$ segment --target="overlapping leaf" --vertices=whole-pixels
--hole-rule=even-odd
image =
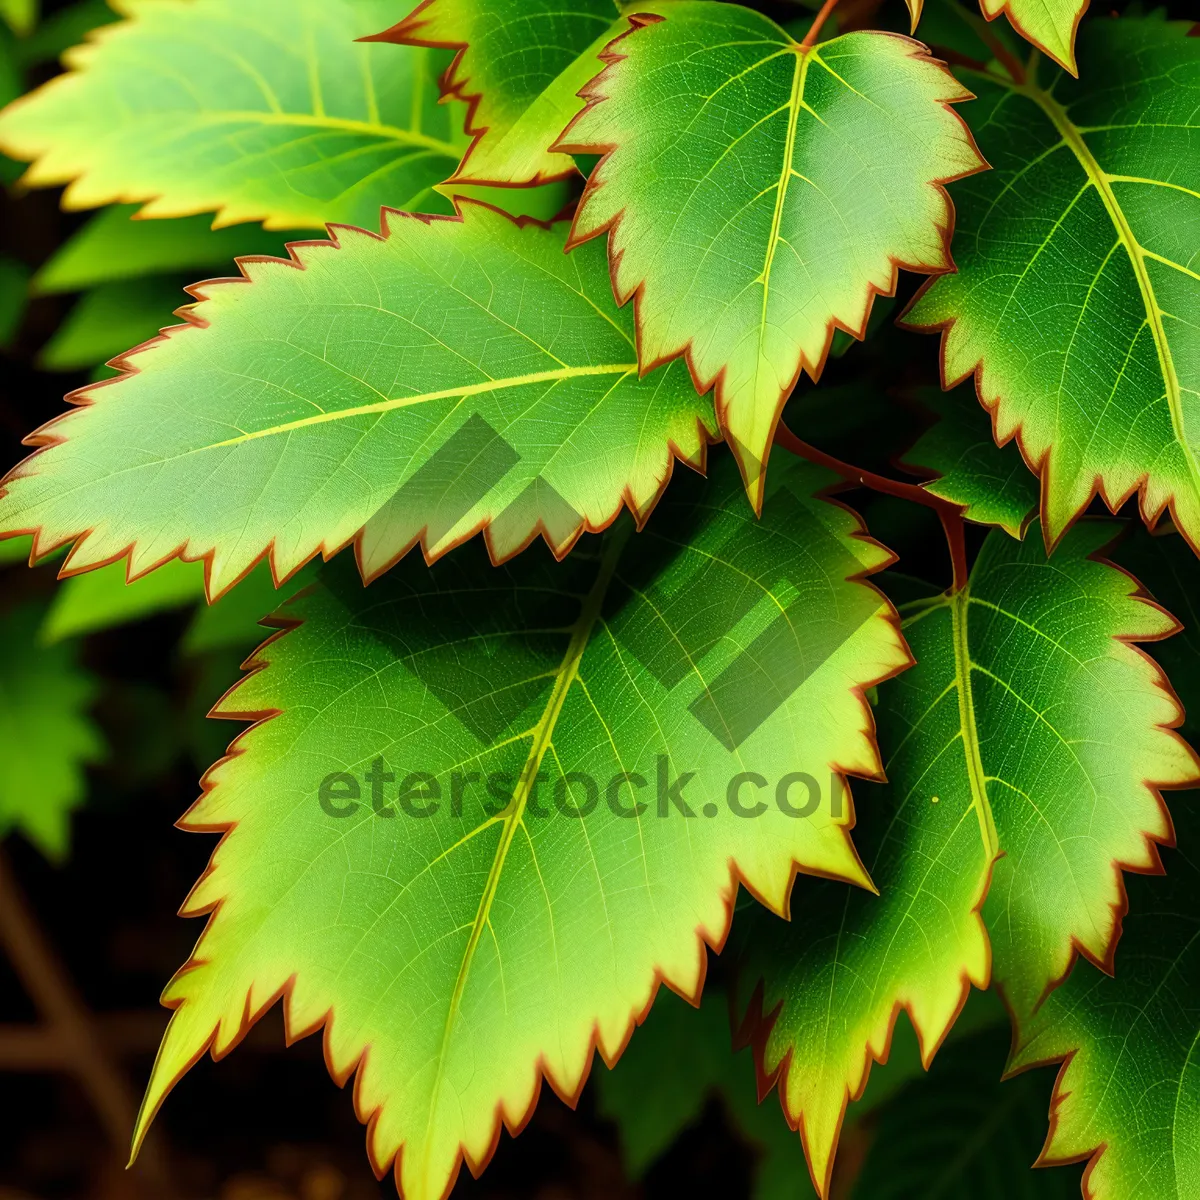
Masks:
[[[569,155],[549,149],[581,104],[577,94],[599,69],[598,55],[608,43],[626,29],[617,0],[577,0],[566,11],[559,0],[426,0],[408,17],[379,38],[405,45],[456,48],[459,52],[443,84],[448,91],[471,102],[470,127],[476,138],[452,181],[526,184],[575,174],[575,165]],[[660,12],[670,0],[652,0],[637,11]]]
[[[1022,1029],[1012,1068],[1069,1057],[1059,1077],[1043,1159],[1049,1162],[1090,1157],[1087,1194],[1099,1200],[1192,1200],[1200,1174],[1200,1066],[1195,1059],[1200,1037],[1200,822],[1194,794],[1186,794],[1171,803],[1178,849],[1162,853],[1167,876],[1129,880],[1129,912],[1115,958],[1115,977],[1109,978],[1082,962]],[[1186,623],[1183,633],[1152,648],[1177,685],[1188,713],[1187,732],[1194,736],[1200,700],[1200,659],[1195,608],[1200,582],[1200,565],[1185,553],[1178,537],[1141,535],[1119,545],[1117,557]]]
[[[184,820],[194,830],[230,829],[185,908],[213,914],[194,956],[165,993],[174,1012],[145,1100],[139,1135],[169,1088],[206,1047],[222,1055],[281,992],[291,1035],[325,1025],[327,1060],[339,1080],[357,1070],[355,1097],[376,1166],[392,1162],[407,1200],[433,1200],[447,1192],[461,1155],[477,1170],[492,1153],[501,1120],[517,1129],[535,1099],[541,1069],[564,1096],[580,1088],[595,1044],[612,1061],[661,980],[689,996],[700,990],[705,942],[722,943],[739,877],[773,908],[784,906],[795,866],[861,882],[840,789],[819,789],[802,820],[771,804],[750,820],[727,798],[728,781],[751,768],[776,783],[804,770],[824,782],[835,768],[871,775],[879,769],[861,688],[908,661],[882,596],[856,578],[888,561],[846,511],[812,495],[829,477],[793,460],[758,521],[735,503],[738,477],[726,458],[714,481],[674,490],[644,534],[622,529],[554,564],[541,550],[494,569],[475,543],[427,568],[411,559],[367,590],[345,569],[283,608],[282,620],[303,622],[261,651],[265,669],[248,677],[222,706],[226,715],[279,713],[240,737],[236,753],[208,773],[205,794]],[[379,784],[350,784],[370,770]]]
[[[1130,907],[1111,979],[1086,963],[1077,964],[1069,979],[1052,993],[1029,1024],[1011,1066],[1017,1068],[1066,1058],[1058,1082],[1043,1159],[1047,1163],[1090,1157],[1087,1194],[1097,1200],[1194,1200],[1200,1181],[1200,885],[1200,811],[1190,795],[1173,806],[1179,849],[1163,853],[1166,878],[1134,879],[1129,886]]]
[[[934,411],[939,418],[902,457],[905,464],[923,471],[932,471],[937,477],[924,485],[931,493],[963,507],[963,515],[972,521],[999,526],[1013,537],[1021,538],[1037,506],[1037,482],[1027,469],[1015,446],[998,447],[993,439],[989,420],[966,387],[946,395],[932,388],[921,388],[913,398]]]
[[[1090,0],[979,0],[981,9],[989,21],[994,20],[1003,13],[1019,34],[1076,75],[1075,35],[1080,22]]]
[[[908,321],[921,328],[943,327],[944,377],[953,384],[976,372],[980,397],[994,415],[997,437],[1017,436],[1028,461],[1041,466],[1043,525],[1053,543],[1098,490],[1114,508],[1140,486],[1143,512],[1151,520],[1169,504],[1189,541],[1200,544],[1200,436],[1196,432],[1200,399],[1200,44],[1183,25],[1150,18],[1091,22],[1081,34],[1082,78],[1076,82],[1061,71],[1035,73],[1021,86],[992,74],[968,76],[979,97],[972,121],[993,171],[955,186],[957,274],[934,281],[912,309]]]
[[[250,279],[200,285],[191,320],[126,360],[134,374],[80,393],[80,406],[34,435],[32,443],[50,446],[16,469],[0,507],[0,530],[39,530],[43,546],[82,536],[68,563],[72,569],[100,564],[128,551],[134,576],[175,554],[210,556],[209,595],[221,593],[269,549],[276,577],[285,577],[320,550],[330,553],[355,538],[364,574],[375,576],[421,538],[428,554],[437,554],[483,527],[495,558],[512,555],[540,531],[560,553],[584,530],[605,527],[625,503],[641,517],[650,509],[678,456],[701,466],[706,438],[715,436],[711,403],[697,395],[682,363],[638,379],[632,315],[615,308],[601,247],[563,255],[564,230],[519,225],[494,210],[467,204],[462,220],[424,220],[393,214],[386,239],[339,229],[340,245],[302,245],[294,262],[267,260],[243,264]]]
[[[756,1154],[752,1200],[797,1200],[806,1195],[804,1154],[777,1106],[758,1104],[753,1060],[747,1049],[733,1053],[727,997],[709,986],[698,1010],[669,995],[659,995],[645,1024],[612,1072],[599,1071],[595,1080],[600,1114],[618,1126],[625,1163],[633,1178],[639,1178],[702,1113],[706,1104],[719,1097],[734,1128]]]
[[[261,219],[270,229],[319,228],[331,220],[377,229],[380,207],[450,211],[431,187],[452,172],[462,151],[451,108],[437,106],[436,67],[430,51],[355,43],[387,23],[395,8],[386,0],[117,0],[126,22],[104,27],[65,57],[70,69],[0,115],[0,149],[13,157],[36,160],[24,178],[33,185],[70,184],[63,197],[66,207],[83,208],[111,202],[144,202],[143,215],[165,217],[216,211],[218,224]]]
[[[991,1029],[945,1046],[926,1077],[914,1082],[882,1110],[873,1131],[870,1149],[852,1193],[854,1200],[913,1200],[914,1196],[947,1200],[1079,1200],[1079,1172],[1031,1170],[1044,1132],[1043,1115],[1051,1081],[1027,1075],[1000,1083],[1008,1041],[1006,1030]]]
[[[607,155],[590,176],[572,229],[575,243],[608,231],[615,290],[622,302],[636,295],[641,360],[646,366],[685,352],[701,388],[716,387],[718,412],[756,504],[761,496],[763,465],[780,410],[802,369],[819,375],[836,325],[863,336],[874,295],[894,290],[898,264],[921,271],[947,270],[951,208],[942,184],[983,166],[967,130],[949,106],[970,96],[918,43],[887,33],[853,33],[810,48],[798,43],[769,19],[738,6],[682,2],[613,45],[610,66],[589,88],[590,105],[566,131],[561,148]]]
[[[207,217],[200,216],[171,220],[135,220],[136,206],[115,205],[100,212],[62,245],[38,271],[32,287],[40,294],[76,291],[119,280],[180,271],[207,270],[230,274],[234,271],[233,259],[238,255],[278,255],[284,253],[286,235],[248,227],[213,230]],[[292,230],[292,241],[306,235]]]
[[[1102,525],[1076,526],[1050,561],[1036,538],[1019,543],[998,531],[990,534],[963,590],[906,605],[904,630],[918,665],[881,690],[878,724],[890,787],[878,812],[864,805],[856,839],[880,897],[817,884],[794,894],[792,925],[761,918],[747,940],[748,977],[765,979],[762,1008],[779,1012],[762,1045],[766,1073],[784,1072],[780,1090],[788,1113],[799,1120],[816,1182],[825,1188],[846,1100],[862,1091],[871,1059],[884,1056],[899,1007],[910,1012],[928,1063],[964,1001],[968,984],[985,985],[989,972],[989,937],[995,974],[1014,1008],[1024,1013],[1067,971],[1077,947],[1096,962],[1111,957],[1124,895],[1118,864],[1147,870],[1157,862],[1150,838],[1164,840],[1171,827],[1155,788],[1197,780],[1196,760],[1170,727],[1180,712],[1153,663],[1129,642],[1162,637],[1175,627],[1170,617],[1142,598],[1129,575],[1089,557],[1112,533]]]
[[[77,664],[77,648],[69,643],[44,649],[37,644],[36,631],[44,613],[36,602],[17,607],[0,617],[0,835],[17,828],[53,860],[63,859],[69,847],[70,815],[85,795],[84,765],[101,760],[105,745],[87,713],[97,691],[96,681]]]

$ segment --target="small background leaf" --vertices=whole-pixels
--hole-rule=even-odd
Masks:
[[[0,615],[0,834],[18,829],[51,860],[62,861],[68,850],[70,813],[82,802],[86,788],[83,766],[101,761],[106,751],[99,733],[87,713],[97,693],[97,682],[78,665],[76,645],[69,643],[47,648],[38,645],[36,634],[43,615],[38,603],[28,603]]]

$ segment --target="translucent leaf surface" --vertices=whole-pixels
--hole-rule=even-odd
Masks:
[[[15,470],[0,508],[0,528],[41,529],[40,544],[53,545],[87,532],[69,560],[72,568],[103,563],[127,550],[134,576],[176,554],[208,558],[211,596],[230,586],[269,550],[276,578],[284,578],[319,551],[330,554],[354,539],[365,575],[376,576],[420,539],[432,556],[483,528],[496,559],[514,554],[540,532],[561,553],[586,529],[602,529],[625,505],[644,517],[664,487],[676,456],[701,466],[707,440],[715,436],[711,403],[696,394],[683,363],[638,378],[632,314],[615,308],[601,247],[563,255],[564,228],[521,227],[495,210],[467,204],[462,221],[391,216],[387,239],[343,229],[340,244],[299,245],[296,262],[268,260],[243,264],[250,280],[199,285],[191,320],[125,360],[132,375],[79,392],[75,409],[32,436],[49,447]]]
[[[813,495],[830,478],[793,459],[758,522],[737,499],[737,475],[726,458],[716,480],[673,490],[644,534],[619,529],[555,564],[540,550],[495,569],[476,543],[428,567],[410,559],[368,589],[345,567],[280,611],[280,620],[301,623],[263,649],[261,664],[221,705],[226,716],[278,713],[239,738],[237,752],[206,775],[205,795],[183,822],[195,830],[230,829],[185,910],[213,914],[194,955],[164,996],[175,1010],[149,1086],[138,1136],[172,1084],[207,1047],[222,1055],[281,993],[291,1036],[325,1025],[327,1062],[340,1081],[356,1071],[356,1110],[369,1124],[368,1151],[380,1171],[393,1161],[407,1200],[434,1200],[447,1192],[462,1156],[478,1171],[494,1149],[501,1119],[513,1130],[524,1122],[543,1072],[562,1096],[578,1093],[595,1047],[612,1062],[662,981],[686,996],[699,994],[706,951],[724,941],[738,879],[775,909],[784,907],[795,868],[864,882],[847,830],[852,816],[835,770],[879,771],[862,689],[908,661],[881,594],[856,578],[886,563],[887,553],[859,534],[853,514]],[[817,785],[803,814],[804,788],[750,817],[729,799],[729,781],[751,767],[787,793],[804,769]]]
[[[740,462],[753,503],[760,500],[765,460],[779,413],[802,369],[821,373],[836,326],[864,335],[874,295],[894,291],[899,264],[920,271],[946,271],[952,210],[942,184],[983,166],[965,126],[949,106],[970,95],[922,46],[904,37],[876,32],[854,33],[808,48],[762,15],[734,6],[697,2],[671,5],[663,19],[632,18],[635,28],[608,51],[611,66],[588,87],[589,107],[570,125],[560,145],[569,151],[606,155],[592,173],[575,219],[574,243],[607,232],[616,295],[624,302],[635,296],[641,358],[644,367],[685,353],[701,389],[715,386],[718,416]]]

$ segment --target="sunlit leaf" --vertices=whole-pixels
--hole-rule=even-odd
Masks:
[[[36,186],[68,183],[62,202],[70,209],[115,202],[143,202],[142,215],[168,218],[215,211],[218,224],[262,220],[270,229],[318,228],[333,220],[378,229],[380,206],[446,212],[450,207],[431,187],[451,173],[460,156],[462,139],[452,123],[463,114],[436,103],[439,62],[432,51],[355,42],[386,24],[395,7],[386,0],[118,0],[126,21],[103,27],[65,57],[69,70],[0,114],[0,151],[34,162],[24,179]]]
[[[972,123],[992,170],[952,188],[958,215],[954,247],[958,273],[933,281],[908,314],[909,323],[924,329],[943,328],[944,376],[952,385],[974,373],[1001,440],[1016,436],[1028,462],[1041,466],[1045,534],[1055,543],[1097,490],[1114,510],[1136,490],[1148,520],[1169,505],[1192,545],[1200,545],[1200,441],[1195,431],[1200,383],[1200,46],[1185,24],[1128,17],[1090,22],[1080,35],[1082,74],[1078,82],[1046,64],[1020,87],[994,73],[965,72],[977,94]]]
[[[833,768],[872,776],[879,770],[862,689],[908,662],[882,595],[856,578],[885,564],[887,551],[859,535],[853,514],[813,494],[832,479],[796,460],[777,473],[760,522],[737,499],[737,473],[723,457],[713,479],[673,489],[643,534],[623,526],[555,564],[540,548],[496,569],[475,542],[428,568],[411,558],[366,590],[343,562],[278,614],[292,629],[259,652],[260,664],[221,705],[226,716],[278,713],[239,738],[235,753],[207,774],[204,796],[183,821],[198,831],[231,827],[185,910],[213,914],[195,954],[164,996],[174,1012],[145,1100],[138,1137],[172,1085],[207,1046],[220,1056],[281,993],[291,1036],[325,1025],[328,1062],[339,1080],[357,1071],[354,1093],[376,1167],[392,1163],[407,1200],[435,1200],[446,1193],[463,1156],[477,1171],[492,1153],[501,1120],[517,1129],[536,1097],[540,1070],[563,1096],[578,1092],[595,1046],[612,1062],[661,981],[690,996],[702,985],[705,946],[724,941],[738,879],[776,910],[784,906],[795,868],[863,882],[849,836],[850,809]],[[729,799],[729,782],[750,766],[786,791],[803,769],[821,782],[805,817],[773,804],[750,820]]]
[[[895,290],[898,264],[920,271],[944,271],[951,266],[947,245],[952,213],[942,184],[983,166],[962,120],[949,107],[970,94],[917,43],[896,35],[865,31],[806,48],[765,16],[737,7],[699,2],[675,4],[663,20],[633,18],[634,30],[610,49],[611,66],[587,88],[591,104],[565,133],[560,146],[579,153],[608,153],[591,175],[572,228],[575,243],[607,232],[616,293],[623,302],[636,295],[641,361],[648,366],[684,352],[702,389],[715,385],[718,416],[740,462],[753,503],[760,501],[766,455],[781,408],[802,370],[819,376],[836,326],[864,335],[874,295]]]
[[[446,90],[471,103],[472,148],[453,176],[454,181],[496,182],[525,184],[575,174],[575,164],[568,154],[550,151],[552,143],[583,105],[577,94],[600,68],[598,55],[611,40],[627,28],[616,0],[576,0],[567,11],[559,0],[426,0],[409,17],[379,36],[381,40],[416,46],[451,47],[459,51],[445,83]],[[637,11],[658,12],[669,6],[669,0],[652,0]]]
[[[856,842],[880,896],[828,884],[798,881],[789,925],[763,914],[745,937],[748,980],[763,978],[762,1012],[779,1011],[762,1047],[766,1074],[783,1071],[780,1089],[786,1110],[801,1125],[815,1180],[826,1189],[846,1100],[861,1093],[872,1061],[884,1058],[899,1008],[909,1011],[928,1064],[953,1022],[971,984],[986,985],[991,966],[1011,1006],[1025,1014],[1068,969],[1078,950],[1097,962],[1109,959],[1117,937],[1125,885],[1118,865],[1145,870],[1157,863],[1153,840],[1166,840],[1171,826],[1155,788],[1197,781],[1196,760],[1170,727],[1180,713],[1154,665],[1132,642],[1166,636],[1173,620],[1139,595],[1136,580],[1091,556],[1113,533],[1101,524],[1073,529],[1050,561],[1037,537],[1018,542],[997,530],[988,536],[964,589],[902,605],[903,631],[918,665],[879,690],[879,736],[889,784],[885,793],[862,798]]]
[[[330,554],[354,539],[365,575],[378,575],[420,539],[428,554],[440,553],[483,527],[495,558],[512,555],[539,533],[561,553],[586,529],[602,529],[626,505],[642,517],[653,507],[677,456],[699,466],[714,430],[711,403],[697,395],[682,364],[638,378],[632,313],[615,308],[601,246],[563,255],[564,227],[521,226],[492,210],[468,204],[462,221],[391,216],[388,238],[340,229],[340,248],[327,243],[297,248],[297,262],[268,260],[243,264],[250,280],[201,285],[191,320],[126,360],[133,375],[80,392],[81,405],[32,436],[33,444],[54,443],[13,472],[0,508],[0,527],[13,532],[41,528],[39,546],[83,536],[69,561],[72,569],[103,563],[128,550],[134,576],[177,553],[211,559],[208,587],[215,597],[269,551],[277,579],[286,577],[319,551]]]

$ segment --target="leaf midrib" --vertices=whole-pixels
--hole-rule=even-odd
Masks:
[[[256,110],[213,110],[203,111],[188,119],[190,125],[217,125],[233,123],[290,126],[308,128],[321,128],[356,134],[409,145],[418,145],[438,152],[457,161],[461,150],[448,142],[417,131],[381,123],[310,113],[268,112]],[[180,114],[159,114],[169,115],[172,121],[180,121]]]
[[[513,387],[546,382],[560,382],[568,379],[609,374],[632,374],[638,371],[637,362],[575,367],[565,367],[500,379],[491,379],[416,395],[392,398],[340,410],[323,412],[260,430],[248,432],[198,449],[209,450],[242,444],[265,437],[288,433],[298,429],[348,418],[381,413],[408,406],[450,398],[464,398]]]
[[[1065,107],[1036,82],[1036,57],[1027,82],[1022,85],[988,71],[983,73],[989,79],[1028,99],[1040,108],[1075,157],[1103,203],[1133,270],[1154,342],[1162,376],[1175,439],[1183,453],[1194,493],[1200,499],[1200,468],[1186,436],[1182,410],[1181,386],[1154,289],[1145,262],[1146,252],[1139,242],[1112,188],[1112,181],[1135,178],[1111,175],[1102,168],[1084,139],[1082,130],[1070,118]]]
[[[592,587],[582,602],[579,615],[572,627],[567,648],[555,674],[555,682],[542,714],[531,732],[531,747],[510,802],[497,817],[504,825],[457,975],[437,1056],[434,1082],[430,1094],[423,1150],[423,1172],[428,1176],[433,1143],[429,1135],[437,1112],[446,1056],[475,953],[490,918],[490,910],[498,889],[508,851],[522,823],[525,808],[569,691],[577,679],[581,659],[588,644],[631,527],[626,522],[612,536],[602,558]]]
[[[970,657],[967,633],[969,607],[972,602],[969,584],[958,591],[912,602],[921,606],[902,622],[902,629],[944,608],[949,609],[952,627],[951,637],[954,656],[954,679],[936,699],[938,704],[952,687],[957,694],[959,713],[959,731],[962,738],[972,807],[976,812],[985,853],[990,863],[1000,854],[999,839],[986,787],[988,777],[983,765],[981,745],[976,724],[971,678],[974,665]]]
[[[956,690],[958,701],[960,726],[969,785],[985,851],[991,862],[1000,852],[998,835],[986,788],[987,774],[982,763],[982,753],[975,715],[971,678],[972,664],[967,633],[970,595],[969,584],[950,596],[947,602],[951,614]]]

